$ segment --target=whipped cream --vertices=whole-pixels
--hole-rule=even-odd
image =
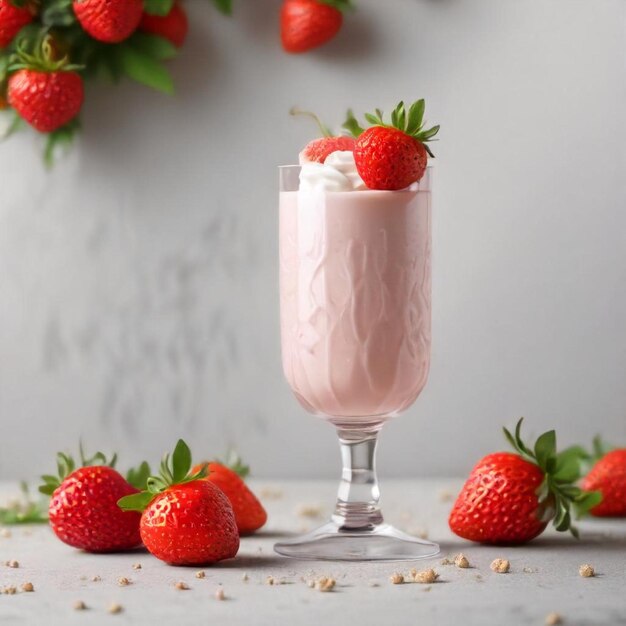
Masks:
[[[302,163],[300,178],[300,191],[329,191],[333,192],[363,190],[367,188],[358,173],[354,159],[354,154],[350,151],[337,151],[330,154],[323,163],[309,162]]]

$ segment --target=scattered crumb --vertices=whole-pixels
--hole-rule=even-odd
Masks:
[[[311,579],[312,580],[307,581],[307,586],[310,588],[314,588],[315,586],[315,580]]]
[[[267,585],[274,585],[276,582],[273,576],[269,575],[271,576],[267,576],[266,581],[265,581]]]
[[[336,584],[336,582],[334,578],[322,576],[315,583],[314,588],[319,591],[324,592],[329,592],[333,590]]]
[[[132,569],[137,570],[142,569],[142,565],[140,563],[136,563],[132,565]]]
[[[2,528],[0,531],[0,536],[4,538],[9,538],[13,535],[12,534],[10,530],[6,528]]]
[[[529,574],[532,573],[536,573],[538,570],[536,568],[528,567],[524,567],[522,571],[525,573]]]
[[[297,515],[301,517],[314,518],[318,518],[322,516],[324,511],[323,507],[319,505],[307,505],[303,504],[299,505],[296,511]]]
[[[74,602],[73,609],[78,611],[85,610],[87,609],[87,605],[81,600]]]
[[[467,558],[463,553],[460,553],[455,556],[454,560],[454,564],[459,568],[465,569],[470,567],[470,564]]]
[[[123,608],[120,604],[116,603],[113,603],[109,605],[108,609],[107,609],[109,613],[114,614],[118,614],[122,612]]]
[[[201,579],[205,578],[206,575],[204,570],[200,570],[195,573],[195,577],[199,579]]]
[[[8,585],[10,586],[5,586],[2,591],[2,593],[9,595],[13,595],[17,593],[17,588],[12,585]]]
[[[443,489],[439,493],[439,501],[442,502],[448,502],[453,500],[454,496],[454,494],[448,490]]]
[[[371,587],[378,587],[381,585],[376,581],[369,581],[368,586]]]
[[[95,575],[90,579],[94,582],[98,582],[101,581],[101,577],[99,575]]]
[[[244,573],[241,578],[243,582],[247,582],[249,579],[249,577],[247,573]]]
[[[443,559],[440,561],[441,565],[452,565],[454,564],[454,560],[447,557]]]
[[[34,586],[32,582],[26,582],[21,585],[21,587],[22,591],[27,592],[34,592]]]
[[[81,575],[78,580],[85,581],[87,580],[87,576],[85,575]]]
[[[224,590],[222,587],[218,587],[218,588],[215,593],[215,598],[218,600],[225,600],[226,598]]]
[[[584,564],[580,566],[579,571],[579,575],[582,577],[594,577],[595,575],[595,571],[594,567],[589,564]]]
[[[555,626],[559,624],[563,623],[562,616],[558,613],[554,612],[550,612],[546,617],[544,622],[546,626]]]
[[[397,572],[394,572],[390,577],[390,581],[394,584],[400,584],[404,583],[404,577],[401,573]]]
[[[422,584],[430,584],[435,583],[439,576],[435,570],[431,569],[428,569],[417,572],[414,577],[414,582]]]
[[[189,590],[189,586],[184,582],[182,581],[178,581],[180,582],[175,583],[174,587],[178,590]]]
[[[131,580],[126,577],[120,577],[118,580],[118,585],[121,586],[127,586],[131,584]]]
[[[11,568],[19,568],[19,562],[16,560],[10,560],[6,562],[6,565]]]
[[[261,499],[269,499],[276,500],[282,498],[284,493],[280,488],[264,487],[259,493]]]
[[[497,573],[508,573],[510,570],[510,564],[508,560],[499,558],[492,561],[490,566],[491,570]]]

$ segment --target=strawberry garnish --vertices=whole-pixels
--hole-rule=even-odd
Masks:
[[[165,15],[152,14],[144,12],[139,26],[139,30],[162,37],[170,41],[174,46],[178,47],[182,46],[186,38],[188,30],[188,19],[185,11],[179,2],[175,2],[169,12]]]
[[[198,472],[205,466],[209,472],[205,479],[211,482],[220,488],[228,498],[232,506],[240,535],[248,535],[262,527],[267,522],[267,513],[262,505],[246,484],[243,479],[248,474],[249,468],[241,464],[239,458],[232,468],[220,462],[207,462],[195,466],[191,472]]]
[[[571,509],[575,508],[579,515],[586,512],[600,501],[601,495],[596,492],[584,492],[573,484],[579,478],[581,454],[580,448],[570,448],[557,455],[555,431],[551,430],[541,435],[537,440],[532,450],[523,443],[520,434],[522,420],[520,419],[513,434],[504,428],[504,434],[518,454],[503,452],[487,455],[475,466],[460,493],[450,513],[449,524],[452,531],[459,536],[477,542],[497,544],[517,544],[529,541],[543,532],[551,520],[557,531],[568,531],[578,537],[576,528],[571,525]]]
[[[140,516],[136,513],[120,511],[116,501],[125,496],[137,493],[137,489],[124,479],[114,468],[116,456],[109,460],[99,452],[89,459],[85,458],[81,450],[81,467],[77,469],[73,458],[60,452],[57,461],[58,476],[50,475],[43,476],[44,484],[39,488],[40,492],[51,496],[49,508],[49,520],[52,530],[60,540],[71,546],[91,552],[110,552],[127,550],[141,544],[139,529]]]
[[[52,132],[72,121],[80,111],[84,97],[83,80],[76,71],[80,66],[70,64],[66,57],[59,60],[55,59],[55,52],[51,37],[47,37],[42,41],[41,51],[32,55],[20,48],[17,53],[18,60],[9,67],[14,72],[8,80],[8,99],[10,104],[24,120],[40,132]]]
[[[281,30],[281,39],[284,50],[291,53],[301,53],[320,46],[334,38],[342,27],[343,21],[343,12],[353,7],[350,0],[285,0],[282,6],[280,18]]]
[[[117,43],[126,39],[138,28],[143,12],[143,0],[73,0],[73,7],[75,15],[83,29],[94,39],[107,43]]]
[[[384,122],[382,110],[377,109],[375,114],[366,114],[365,118],[372,126],[366,130],[361,126],[350,110],[344,126],[356,139],[354,150],[354,157],[358,172],[368,188],[376,190],[398,190],[403,189],[418,181],[423,177],[427,164],[428,155],[434,156],[426,144],[439,132],[439,125],[424,130],[424,118],[425,103],[422,99],[413,103],[407,111],[401,101],[392,113],[390,123]]]
[[[352,152],[354,149],[355,141],[354,137],[334,135],[331,130],[327,127],[315,113],[301,110],[296,107],[292,107],[290,114],[295,116],[302,115],[313,118],[317,124],[322,137],[313,140],[306,145],[304,149],[300,152],[299,159],[300,164],[312,162],[324,163],[327,157],[332,153],[336,151],[348,151]]]
[[[590,513],[595,516],[606,517],[626,517],[626,449],[608,449],[597,436],[593,445],[594,453],[588,457],[595,462],[585,477],[582,482],[582,488],[588,491],[596,491],[602,493],[602,501],[591,509]]]
[[[26,25],[32,22],[33,18],[33,14],[30,9],[30,6],[18,6],[10,0],[0,0],[0,48],[4,48],[10,44],[21,29]]]
[[[202,565],[234,557],[239,549],[239,536],[233,510],[228,499],[220,489],[211,482],[204,480],[207,471],[204,465],[197,471],[190,471],[192,467],[191,453],[186,443],[179,440],[172,455],[166,455],[161,463],[160,475],[149,477],[146,490],[120,499],[118,503],[121,510],[141,512],[140,533],[145,546],[157,558],[174,565]]]

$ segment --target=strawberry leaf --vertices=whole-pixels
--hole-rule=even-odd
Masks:
[[[151,473],[149,464],[144,460],[138,467],[129,469],[126,476],[126,480],[133,486],[138,489],[143,490],[147,489],[147,481]]]
[[[135,32],[127,42],[133,47],[148,56],[158,61],[165,60],[169,60],[177,56],[178,50],[170,41],[160,36],[146,33]]]
[[[418,132],[422,126],[425,109],[425,99],[420,99],[413,103],[409,109],[408,118],[408,124],[406,128],[407,134],[412,135]]]
[[[556,453],[556,435],[554,429],[541,435],[537,440],[535,444],[535,456],[537,463],[544,471],[548,470],[548,466],[551,460],[555,459]]]
[[[49,0],[44,6],[41,12],[40,17],[42,24],[49,27],[67,27],[77,22],[72,6],[72,0]]]
[[[342,127],[348,131],[351,136],[358,138],[364,131],[364,130],[359,123],[355,117],[353,112],[350,108],[347,112],[347,116],[346,120],[343,124]]]
[[[170,95],[174,94],[174,85],[170,74],[160,63],[147,53],[134,47],[129,43],[125,42],[117,46],[116,52],[122,72],[135,81],[161,92]]]
[[[117,503],[120,508],[125,511],[135,511],[142,512],[148,505],[153,498],[155,494],[146,491],[122,497]]]
[[[192,458],[190,449],[182,439],[179,439],[172,456],[172,473],[174,482],[180,482],[186,478],[192,466]]]
[[[226,15],[232,15],[232,0],[212,0],[217,9],[222,13]]]
[[[218,461],[239,475],[242,479],[247,477],[250,473],[250,467],[244,463],[239,454],[234,450],[234,449],[228,450],[228,452],[224,461]]]
[[[147,13],[152,15],[165,16],[169,14],[174,4],[174,0],[144,0],[144,11]]]

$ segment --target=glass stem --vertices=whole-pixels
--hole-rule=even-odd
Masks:
[[[383,522],[383,517],[378,504],[380,496],[375,463],[375,455],[379,430],[383,424],[379,424],[365,429],[355,429],[337,428],[340,444],[343,468],[336,506],[332,519],[342,530],[369,530]]]

